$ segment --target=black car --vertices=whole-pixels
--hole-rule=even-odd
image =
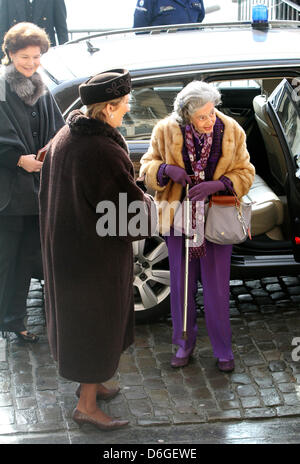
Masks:
[[[268,276],[300,274],[300,31],[300,22],[270,22],[265,29],[258,29],[249,22],[205,25],[196,24],[117,31],[86,37],[52,49],[43,58],[44,76],[65,116],[73,109],[82,107],[78,94],[78,85],[92,75],[105,70],[124,67],[130,70],[133,80],[131,112],[125,116],[121,131],[128,141],[132,161],[138,174],[140,158],[147,150],[152,130],[156,122],[171,112],[175,95],[189,82],[195,79],[215,83],[222,95],[222,103],[219,109],[239,122],[246,132],[248,149],[257,173],[254,183],[247,197],[254,202],[252,217],[252,239],[234,247],[231,269],[231,278],[257,278]],[[168,254],[164,240],[159,236],[133,244],[135,258],[134,271],[135,308],[138,321],[153,318],[169,310],[169,281]]]

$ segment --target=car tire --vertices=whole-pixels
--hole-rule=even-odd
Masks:
[[[168,252],[166,244],[162,237],[158,236],[154,236],[133,243],[134,265],[134,280],[133,284],[134,294],[134,299],[135,319],[137,323],[152,322],[169,313],[170,309],[170,277],[168,257]]]

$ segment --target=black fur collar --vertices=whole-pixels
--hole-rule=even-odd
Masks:
[[[87,117],[86,115],[79,110],[75,110],[70,113],[67,119],[67,123],[72,133],[85,136],[100,135],[108,137],[112,139],[117,143],[128,153],[128,149],[127,144],[124,138],[117,129],[113,128],[108,124],[100,120]]]

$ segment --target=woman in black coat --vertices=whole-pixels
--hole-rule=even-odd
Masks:
[[[30,282],[40,251],[38,205],[39,173],[43,164],[36,159],[36,154],[54,135],[65,123],[54,100],[46,88],[37,70],[39,66],[41,54],[49,49],[49,39],[43,30],[31,23],[20,23],[9,30],[5,36],[3,50],[6,55],[3,61],[2,74],[0,78],[0,238],[0,329],[4,332],[15,332],[20,339],[27,342],[36,342],[39,338],[34,334],[28,332],[24,324],[24,318],[26,314],[26,303]]]
[[[41,178],[40,199],[40,212],[42,251],[45,277],[45,304],[49,342],[53,356],[57,360],[60,375],[81,384],[76,392],[80,399],[72,417],[78,424],[91,423],[103,430],[113,429],[126,425],[127,421],[114,420],[97,407],[96,399],[110,399],[118,393],[119,389],[109,389],[101,383],[112,378],[118,366],[121,353],[133,343],[134,335],[133,266],[132,241],[150,235],[150,199],[135,185],[133,167],[129,157],[126,143],[117,129],[121,124],[124,114],[129,111],[130,75],[125,70],[113,70],[96,76],[80,87],[81,102],[87,106],[86,114],[78,110],[71,113],[64,128],[55,136],[46,155]],[[140,221],[135,222],[136,217],[133,213],[136,209]]]

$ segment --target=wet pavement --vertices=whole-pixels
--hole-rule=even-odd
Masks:
[[[112,432],[101,432],[86,424],[81,430],[70,418],[78,400],[74,394],[78,384],[59,377],[57,367],[51,356],[46,334],[41,283],[33,279],[28,300],[28,328],[41,336],[37,345],[23,344],[12,334],[8,340],[0,339],[0,443],[225,443],[300,443],[300,277],[283,277],[247,281],[231,281],[231,320],[236,370],[228,375],[217,370],[206,330],[202,302],[202,290],[200,286],[197,296],[199,334],[192,362],[183,369],[174,369],[169,365],[173,349],[171,342],[171,322],[169,317],[149,325],[136,325],[136,343],[122,355],[118,371],[109,384],[119,384],[122,392],[111,401],[101,403],[101,409],[113,416],[119,416],[130,421],[130,426],[121,430]]]

